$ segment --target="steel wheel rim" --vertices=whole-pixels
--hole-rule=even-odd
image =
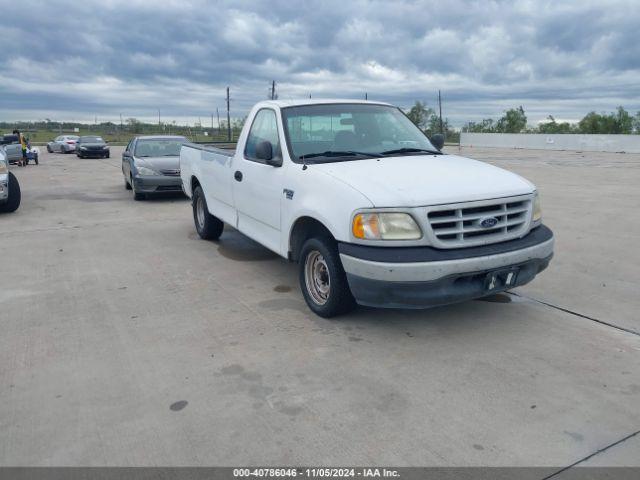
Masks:
[[[331,285],[330,273],[326,262],[323,256],[320,252],[314,250],[307,255],[304,268],[305,278],[305,283],[307,291],[315,303],[319,305],[325,305],[329,298]]]
[[[196,203],[196,214],[198,225],[200,229],[204,229],[205,219],[204,204],[203,200],[201,196],[199,196]]]

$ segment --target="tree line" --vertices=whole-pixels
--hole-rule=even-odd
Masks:
[[[640,111],[634,117],[620,105],[614,112],[608,113],[604,112],[598,113],[594,111],[587,113],[578,123],[559,122],[550,114],[545,121],[541,122],[536,126],[528,126],[526,115],[522,106],[505,111],[502,117],[496,120],[490,118],[477,122],[469,122],[463,126],[462,132],[487,133],[526,133],[561,134],[640,134]]]
[[[497,119],[487,118],[479,122],[468,122],[462,128],[462,132],[485,133],[527,133],[560,134],[570,133],[585,134],[640,134],[640,111],[633,116],[621,106],[611,113],[598,113],[594,111],[587,113],[578,123],[559,122],[550,114],[545,122],[541,122],[536,126],[527,126],[527,117],[523,107],[519,106],[505,111],[502,117]],[[434,109],[429,107],[423,102],[417,101],[406,113],[410,120],[428,135],[440,132],[440,120]],[[443,119],[443,132],[448,140],[453,140],[459,134],[451,128],[448,119]]]

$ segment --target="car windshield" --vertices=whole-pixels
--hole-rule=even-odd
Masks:
[[[162,139],[140,139],[136,144],[134,155],[140,157],[156,157],[179,156],[182,145],[187,142],[186,138],[180,137],[182,138]]]
[[[430,142],[423,132],[419,129],[396,107],[372,104],[319,104],[282,108],[282,114],[286,138],[292,160],[297,163],[332,162],[368,158],[403,155],[436,154],[440,153]]]
[[[79,138],[80,143],[105,143],[103,139],[101,137],[93,136],[85,136]]]

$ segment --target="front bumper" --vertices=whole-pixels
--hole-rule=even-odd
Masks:
[[[488,295],[526,284],[547,267],[553,255],[554,238],[552,231],[545,226],[539,226],[523,238],[486,246],[444,250],[427,247],[370,247],[344,243],[339,244],[340,257],[352,292],[358,303],[363,305],[393,308],[422,308],[459,302]],[[515,278],[508,286],[498,284],[487,290],[486,275],[496,271],[516,271]]]
[[[9,193],[8,187],[9,179],[8,174],[0,174],[0,203],[3,203],[7,201]]]
[[[182,192],[182,180],[180,176],[171,176],[159,175],[157,176],[138,176],[133,178],[136,192],[141,193],[152,193],[175,192]]]
[[[110,153],[110,150],[91,150],[73,149],[76,153],[85,157],[104,157]]]

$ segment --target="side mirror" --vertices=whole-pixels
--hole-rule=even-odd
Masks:
[[[443,134],[434,134],[430,139],[430,140],[434,147],[435,147],[439,150],[442,150],[444,143],[445,139]]]
[[[273,147],[270,141],[262,141],[256,145],[256,149],[255,154],[257,159],[262,160],[268,165],[276,167],[281,167],[282,163],[281,159],[273,157]]]

